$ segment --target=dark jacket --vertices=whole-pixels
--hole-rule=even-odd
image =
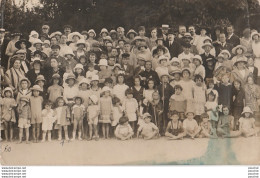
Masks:
[[[174,41],[173,42],[171,46],[170,47],[169,42],[168,40],[164,42],[164,46],[168,48],[169,52],[170,52],[171,58],[174,57],[178,57],[178,56],[182,51],[182,47],[178,42]]]

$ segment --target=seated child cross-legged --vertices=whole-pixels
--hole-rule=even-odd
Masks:
[[[134,134],[133,130],[130,125],[128,121],[128,118],[124,116],[119,119],[119,124],[116,128],[115,133],[116,138],[120,140],[127,140],[131,138]]]
[[[241,132],[239,131],[233,131],[234,125],[234,117],[230,115],[229,114],[229,110],[228,106],[224,105],[222,108],[222,111],[223,113],[219,118],[217,132],[218,135],[224,137],[237,137],[241,135]]]
[[[253,136],[257,136],[257,132],[260,130],[255,127],[255,119],[253,117],[253,113],[251,109],[249,108],[251,107],[244,107],[242,114],[242,116],[239,120],[240,125],[240,129],[239,130],[242,135],[246,137]]]
[[[168,123],[166,130],[165,136],[169,139],[175,140],[176,139],[183,139],[184,135],[185,136],[181,120],[179,120],[179,115],[177,111],[175,110],[169,112],[169,118],[171,119]]]
[[[201,129],[199,133],[199,138],[218,138],[216,133],[216,129],[213,128],[209,120],[209,115],[207,113],[203,113],[202,115],[201,113],[201,118],[202,122],[200,123],[200,127]]]
[[[151,122],[151,118],[152,116],[148,113],[144,113],[143,117],[144,119],[144,123],[141,124],[138,129],[137,133],[137,137],[138,139],[139,135],[146,140],[152,139],[154,138],[158,138],[159,134],[159,130],[157,126],[153,123]],[[141,132],[141,136],[140,134]]]
[[[194,118],[194,112],[192,111],[187,111],[186,114],[187,118],[183,121],[183,125],[184,131],[185,136],[191,137],[191,139],[193,139],[197,136],[198,136],[199,133],[201,129],[198,125],[197,121]]]

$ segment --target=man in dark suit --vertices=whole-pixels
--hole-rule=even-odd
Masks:
[[[200,55],[202,59],[203,63],[203,65],[205,68],[207,64],[206,61],[208,58],[212,58],[214,63],[216,62],[215,58],[214,56],[210,54],[210,52],[213,47],[211,43],[204,43],[202,46],[203,50],[204,48],[204,53]]]
[[[235,47],[240,44],[240,40],[238,36],[234,34],[234,29],[232,25],[231,25],[227,27],[227,35],[228,33],[227,40],[226,39],[227,43],[230,43]]]
[[[168,29],[167,39],[164,43],[164,46],[168,48],[169,52],[170,52],[171,58],[174,57],[178,57],[178,55],[182,52],[182,48],[180,44],[174,40],[174,36],[175,36],[173,31],[171,28],[169,31]]]
[[[7,69],[8,61],[9,57],[5,54],[7,46],[10,40],[11,39],[6,38],[5,33],[5,29],[1,28],[0,31],[0,46],[1,52],[0,50],[1,58],[1,66],[5,68],[6,69]]]
[[[133,86],[133,82],[134,70],[133,66],[129,64],[130,58],[130,54],[128,53],[123,53],[122,56],[122,63],[121,67],[122,69],[125,73],[125,84],[131,87]]]
[[[233,45],[227,42],[226,41],[226,37],[225,33],[220,33],[219,38],[220,41],[218,42],[213,43],[213,45],[215,48],[216,52],[216,56],[218,56],[218,55],[221,51],[222,50],[226,49],[227,50],[231,53],[233,46]]]

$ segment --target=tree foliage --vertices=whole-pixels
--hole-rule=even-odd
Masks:
[[[141,25],[144,25],[149,28],[156,26],[160,26],[163,22],[175,27],[180,24],[188,25],[193,24],[199,26],[203,25],[204,26],[213,27],[216,25],[226,25],[230,23],[232,24],[240,31],[247,26],[250,26],[254,28],[259,28],[260,9],[258,0],[40,0],[42,6],[36,7],[30,10],[25,8],[25,4],[18,8],[8,1],[5,6],[5,28],[12,30],[15,29],[19,29],[25,31],[36,30],[44,23],[49,23],[52,28],[51,31],[60,30],[64,24],[70,24],[78,30],[84,30],[92,28],[99,30],[103,27],[107,27],[108,29],[115,28],[119,26],[123,26],[127,29],[132,28],[136,28]]]

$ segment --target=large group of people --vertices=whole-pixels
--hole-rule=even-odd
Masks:
[[[52,139],[63,140],[94,140],[114,138],[121,140],[126,140],[134,138],[153,139],[163,137],[173,140],[187,138],[213,138],[257,136],[258,129],[255,125],[255,120],[259,118],[260,92],[260,35],[257,30],[246,28],[243,32],[243,36],[239,37],[234,33],[234,27],[230,25],[226,27],[215,27],[213,35],[207,27],[196,28],[191,25],[187,27],[181,24],[178,31],[174,31],[166,24],[152,29],[149,35],[145,26],[140,26],[137,30],[131,29],[126,33],[122,26],[108,31],[105,27],[97,34],[93,28],[87,31],[77,32],[69,25],[64,25],[63,30],[50,33],[51,29],[49,25],[44,24],[39,32],[32,30],[28,36],[16,31],[8,34],[5,29],[0,29],[1,64],[1,139],[12,141],[19,137],[19,144],[25,139],[26,143],[51,141]]]

